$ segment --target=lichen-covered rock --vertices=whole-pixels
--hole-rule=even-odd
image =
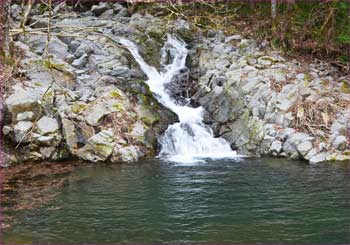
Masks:
[[[110,130],[104,130],[88,139],[88,143],[83,147],[78,150],[77,155],[82,159],[87,160],[93,162],[104,161],[108,159],[108,158],[112,153],[115,145],[113,132]]]

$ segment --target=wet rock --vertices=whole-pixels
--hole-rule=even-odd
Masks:
[[[46,116],[44,116],[38,121],[36,125],[38,130],[41,135],[45,135],[54,133],[58,133],[57,132],[59,128],[59,125],[56,119],[51,118]]]
[[[327,161],[327,157],[330,155],[326,153],[321,153],[319,154],[318,154],[314,156],[309,159],[310,164],[315,164]]]
[[[278,156],[282,149],[282,142],[280,141],[276,141],[272,142],[272,143],[269,150],[272,155],[274,156]]]
[[[307,155],[304,156],[305,161],[306,160],[309,160],[313,157],[317,155],[319,152],[316,148],[312,148],[307,154]]]
[[[29,121],[19,121],[14,127],[14,131],[15,141],[18,143],[23,143],[27,142],[29,138],[28,135],[29,131],[32,129],[33,125],[33,123]]]
[[[132,162],[137,161],[140,157],[140,152],[137,147],[132,145],[132,146],[123,147],[117,150],[116,157],[112,158],[111,160],[115,162],[119,161],[126,162]]]
[[[115,143],[114,142],[114,135],[112,131],[110,130],[102,130],[102,131],[95,135],[91,137],[86,145],[78,150],[77,155],[82,159],[93,162],[104,161],[112,154],[114,147]]]

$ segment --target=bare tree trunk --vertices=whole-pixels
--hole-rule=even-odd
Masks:
[[[277,0],[271,0],[271,17],[274,21],[276,18],[276,10]]]
[[[10,0],[0,0],[0,46],[1,52],[5,53],[3,54],[8,54],[9,50],[9,30],[10,10]]]
[[[0,0],[0,128],[2,128],[4,117],[3,99],[4,89],[4,68],[5,60],[6,56],[10,54],[9,51],[9,36],[10,4],[10,0]],[[0,132],[0,162],[1,166],[4,162],[3,163],[4,157],[3,144],[3,140],[2,129]],[[0,224],[2,224],[2,221],[0,216]]]

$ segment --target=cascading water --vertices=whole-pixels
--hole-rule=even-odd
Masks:
[[[186,59],[188,52],[185,43],[177,38],[168,35],[167,41],[162,49],[162,58],[169,54],[172,62],[164,66],[164,72],[158,72],[156,68],[148,65],[143,59],[139,53],[136,45],[131,41],[124,39],[120,39],[120,43],[125,46],[129,50],[148,78],[147,84],[149,85],[151,91],[156,94],[158,101],[170,109],[178,115],[180,122],[170,125],[160,140],[161,146],[160,156],[167,157],[169,160],[179,162],[190,162],[199,161],[208,158],[237,158],[236,152],[232,151],[228,143],[223,138],[215,138],[211,129],[203,123],[203,107],[194,108],[184,105],[179,105],[170,96],[165,89],[165,85],[171,82],[175,76],[179,74],[182,69],[186,68]]]

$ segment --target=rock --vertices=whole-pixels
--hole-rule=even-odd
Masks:
[[[28,133],[32,128],[33,127],[33,123],[29,121],[19,121],[14,127],[14,131],[15,141],[18,143],[27,142],[28,138]]]
[[[140,156],[139,150],[134,146],[133,145],[131,146],[124,147],[120,148],[117,152],[117,156],[118,155],[120,160],[123,162],[133,162],[138,160]]]
[[[112,131],[110,130],[102,130],[102,131],[88,139],[88,143],[83,147],[78,150],[77,155],[82,159],[93,162],[104,161],[112,154],[115,143],[114,142],[114,135]]]
[[[17,121],[32,121],[34,118],[34,113],[30,111],[29,112],[25,112],[17,114]]]
[[[300,73],[296,75],[296,78],[299,80],[304,80],[305,78],[305,74],[301,73]]]
[[[339,136],[337,136],[334,140],[332,144],[333,147],[338,150],[343,151],[347,149],[348,147],[347,138],[345,136],[341,135]]]
[[[110,113],[110,112],[106,106],[102,103],[99,103],[95,105],[86,110],[85,117],[86,122],[92,126],[97,126],[102,118],[106,115]]]
[[[41,147],[40,150],[40,152],[43,158],[46,159],[50,159],[56,151],[56,148],[54,147]]]
[[[81,42],[77,40],[73,40],[68,46],[70,51],[73,53],[76,52],[77,48],[81,45]]]
[[[95,46],[94,44],[89,41],[85,40],[84,39],[76,49],[74,53],[74,56],[78,58],[79,58],[83,55],[86,54],[88,55],[94,52]]]
[[[309,160],[313,157],[317,155],[318,154],[318,150],[315,148],[311,149],[307,154],[307,155],[304,156],[304,159]]]
[[[145,123],[147,124],[145,125],[151,126],[158,122],[160,119],[159,115],[158,115],[151,110],[142,105],[138,105],[136,108],[137,113],[142,121]]]
[[[308,153],[313,147],[312,143],[309,141],[305,141],[301,143],[297,146],[297,150],[301,156],[306,156]]]
[[[304,133],[297,132],[291,134],[284,143],[283,146],[283,151],[287,154],[291,156],[296,155],[300,154],[299,153],[297,149],[298,145],[305,141],[309,141],[313,139],[313,137],[310,137],[308,134]],[[305,145],[302,147],[306,146],[308,145]]]
[[[182,19],[176,19],[173,25],[173,32],[177,34],[180,38],[187,42],[191,41],[191,38],[193,34],[190,27],[190,24],[186,21]]]
[[[318,163],[327,161],[328,154],[326,153],[322,153],[318,154],[314,156],[309,159],[310,164],[316,164]]]
[[[122,7],[124,6],[119,3],[114,3],[112,6],[113,10],[117,13],[118,13],[122,10],[127,8]]]
[[[334,135],[346,135],[347,131],[347,127],[341,123],[336,121],[337,122],[334,122],[331,126],[331,133]]]
[[[80,58],[76,59],[72,62],[72,66],[73,66],[80,69],[84,67],[85,67],[85,66],[88,62],[88,54],[83,54]]]
[[[128,12],[127,8],[124,8],[120,9],[120,10],[117,14],[118,17],[128,17],[129,16],[129,12]]]
[[[101,2],[97,5],[93,5],[91,9],[91,12],[95,14],[96,16],[100,16],[103,13],[109,9],[109,6],[107,2]]]
[[[9,135],[13,130],[14,129],[10,126],[7,125],[3,126],[3,127],[2,131],[4,135]]]
[[[239,40],[238,41],[242,39],[242,36],[237,34],[235,35],[229,36],[225,38],[225,43],[235,40]]]
[[[68,49],[68,45],[67,45],[60,40],[56,37],[52,37],[48,46],[48,52],[49,54],[53,54],[58,58],[64,60],[69,54]]]
[[[275,138],[268,135],[265,135],[263,140],[262,141],[260,145],[260,154],[265,155],[269,154],[270,152],[270,148],[272,143],[275,139]]]
[[[278,156],[281,151],[282,147],[282,142],[280,141],[273,141],[270,147],[269,152],[274,156]]]
[[[29,92],[22,90],[18,91],[17,91],[11,95],[6,99],[5,104],[12,115],[14,120],[18,119],[17,118],[17,114],[27,112],[32,112],[36,116],[39,112],[40,108],[38,103],[39,97],[38,98],[36,94],[30,94]]]
[[[89,104],[86,108],[83,113],[86,121],[89,125],[94,126],[99,125],[101,119],[106,115],[112,112],[122,112],[126,110],[129,106],[128,99],[124,93],[119,89],[112,85],[109,86],[109,91],[104,94],[99,96],[100,98]],[[99,94],[98,87],[95,91],[96,94]]]
[[[102,13],[99,17],[99,18],[106,19],[112,18],[114,15],[114,10],[112,9],[110,9]]]
[[[45,135],[55,133],[57,133],[59,126],[57,120],[46,116],[44,116],[38,121],[36,125],[38,130],[41,135]]]
[[[33,137],[33,141],[34,141],[40,145],[59,145],[57,144],[61,141],[59,140],[53,136],[43,136],[39,134],[33,134],[32,139]]]
[[[142,123],[138,121],[134,124],[134,125],[131,132],[131,135],[137,138],[143,138],[145,134],[146,130],[145,125]]]
[[[272,65],[273,61],[274,60],[270,57],[268,56],[264,56],[259,58],[258,57],[258,62],[259,68],[267,68],[267,67]]]

